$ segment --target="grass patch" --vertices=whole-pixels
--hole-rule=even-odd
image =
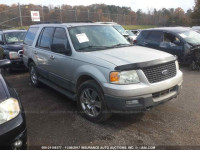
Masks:
[[[24,30],[22,29],[27,30],[29,29],[29,26],[21,26],[23,27],[18,27],[8,28],[11,30]]]
[[[123,25],[123,26],[126,30],[130,30],[133,29],[131,30],[138,29],[145,29],[150,28],[154,28],[157,26],[149,25]]]

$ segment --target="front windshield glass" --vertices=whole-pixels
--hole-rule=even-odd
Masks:
[[[73,27],[69,28],[69,32],[74,48],[78,51],[83,51],[85,50],[90,51],[106,49],[114,47],[129,46],[130,44],[122,35],[111,26],[104,25],[106,26],[100,25],[96,25],[92,26],[83,26]]]
[[[22,43],[24,40],[26,33],[27,32],[7,32],[9,33],[5,33],[5,40],[7,44],[16,43]]]
[[[128,35],[124,28],[122,26],[118,25],[114,25],[113,27],[119,32],[123,35]]]
[[[194,31],[188,30],[190,31],[186,31],[178,34],[184,39],[184,40],[190,44],[195,45],[200,45],[200,34]]]

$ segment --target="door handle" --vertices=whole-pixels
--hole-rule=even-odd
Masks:
[[[34,51],[34,54],[37,55],[37,51]]]
[[[144,46],[145,45],[149,44],[147,42],[143,42]]]
[[[54,60],[55,58],[52,54],[50,57],[51,60]]]

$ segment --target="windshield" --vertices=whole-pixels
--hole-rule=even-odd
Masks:
[[[114,25],[113,27],[119,32],[123,35],[128,35],[124,28],[122,26],[118,25]]]
[[[26,33],[27,32],[8,32],[10,33],[5,33],[5,40],[7,44],[16,43],[22,43],[24,40]]]
[[[106,49],[114,47],[129,46],[130,44],[124,37],[111,26],[106,26],[99,25],[95,26],[85,26],[73,27],[69,28],[69,32],[74,48],[78,51],[82,51],[87,50],[91,51],[96,50]]]
[[[125,31],[131,36],[135,36],[137,35],[133,34],[133,32],[129,30]]]
[[[178,34],[184,39],[184,40],[190,44],[195,45],[200,45],[200,34],[194,31],[188,30],[190,31],[183,32]]]

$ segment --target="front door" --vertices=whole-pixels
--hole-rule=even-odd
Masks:
[[[71,51],[67,36],[66,31],[66,29],[61,27],[57,27],[55,30],[55,31],[52,42],[53,45],[64,45],[64,52],[63,50],[59,51],[61,52],[53,50],[53,46],[51,50],[52,51],[51,54],[49,62],[50,66],[49,71],[49,79],[53,82],[66,89],[71,90],[73,89],[73,85],[72,80],[71,82],[72,77],[71,75],[74,69],[73,66],[72,62],[71,55],[66,53],[67,50],[69,53],[70,49]]]
[[[177,56],[180,57],[182,56],[184,48],[184,44],[183,43],[176,35],[170,33],[166,33],[165,31],[164,35],[164,39],[163,42],[160,43],[160,46],[161,50],[162,50],[169,53]]]

